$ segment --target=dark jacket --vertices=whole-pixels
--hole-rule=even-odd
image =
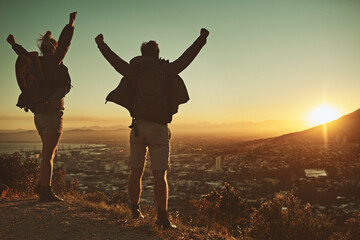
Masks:
[[[185,103],[190,99],[184,82],[178,74],[184,70],[194,59],[206,43],[206,38],[200,37],[176,60],[171,62],[161,59],[159,61],[161,67],[166,76],[168,84],[168,111],[164,114],[155,113],[140,117],[147,120],[162,123],[170,123],[172,120],[172,115],[178,112],[178,105]],[[134,58],[128,63],[115,54],[108,46],[106,43],[102,42],[97,45],[100,51],[107,60],[123,77],[118,87],[109,94],[106,99],[107,101],[111,101],[120,105],[128,109],[132,117],[139,118],[138,116],[134,116],[134,112],[132,108],[134,99],[132,81],[134,74],[134,63],[142,58],[146,58],[147,57],[139,56]]]
[[[46,101],[36,105],[34,112],[42,112],[50,110],[57,108],[64,109],[64,96],[69,90],[71,80],[66,66],[62,63],[69,48],[74,31],[74,27],[68,24],[63,29],[60,35],[55,53],[47,56],[41,56],[39,57],[41,68],[44,78],[42,83],[40,87],[44,89],[50,89],[46,92],[47,96],[43,99],[46,99]],[[18,44],[14,44],[12,47],[15,52],[19,55],[23,55],[30,54],[25,48]],[[23,104],[18,102],[17,106]],[[70,84],[64,84],[65,82]],[[21,99],[19,96],[19,102]]]

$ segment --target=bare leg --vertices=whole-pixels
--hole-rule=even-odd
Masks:
[[[155,224],[164,229],[172,229],[177,228],[177,226],[171,223],[168,216],[168,191],[167,174],[167,170],[153,170],[154,180],[154,193],[157,206],[158,214]]]
[[[53,170],[53,160],[55,156],[58,144],[62,134],[60,133],[44,133],[41,137],[43,145],[42,150],[42,158],[40,168],[40,176],[41,186],[51,186],[51,182]]]
[[[142,178],[144,170],[144,168],[137,168],[131,167],[128,185],[128,189],[130,200],[132,205],[138,205],[140,202],[140,198],[142,187]]]
[[[167,210],[168,206],[168,191],[167,174],[167,170],[153,170],[154,182],[154,193],[157,206],[157,208],[163,210]]]

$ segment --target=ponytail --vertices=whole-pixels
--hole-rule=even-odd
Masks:
[[[49,55],[54,53],[56,49],[57,45],[57,41],[53,38],[51,31],[47,31],[44,35],[40,35],[40,38],[36,40],[39,42],[38,46],[41,51],[43,55]]]

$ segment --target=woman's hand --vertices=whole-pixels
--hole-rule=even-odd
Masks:
[[[98,44],[104,41],[104,38],[102,34],[100,34],[95,38],[95,42]]]
[[[13,35],[10,34],[7,38],[7,40],[6,38],[7,42],[11,45],[14,45],[15,44],[15,40]]]
[[[205,38],[207,38],[209,34],[209,31],[207,29],[203,28],[202,28],[200,32],[200,35]]]
[[[69,25],[73,26],[77,15],[77,12],[74,12],[70,14]]]

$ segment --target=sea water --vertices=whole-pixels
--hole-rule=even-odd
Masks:
[[[41,152],[42,146],[42,142],[37,142],[39,143],[0,143],[0,154],[11,154],[17,152],[24,152],[28,151]],[[57,146],[59,151],[63,150],[80,149],[86,148],[103,147],[106,145],[102,144],[94,144],[68,143],[70,144],[65,143],[61,143]]]

